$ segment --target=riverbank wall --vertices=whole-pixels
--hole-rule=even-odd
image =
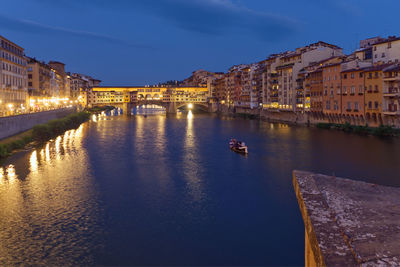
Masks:
[[[400,188],[383,186],[354,180],[301,171],[293,171],[293,184],[298,203],[305,227],[305,266],[399,266],[400,262],[399,252],[400,248],[398,224],[400,217]]]
[[[225,115],[241,115],[253,117],[272,122],[305,125],[313,125],[321,123],[349,124],[355,126],[363,126],[367,125],[371,127],[378,127],[381,125],[389,126],[395,128],[400,128],[400,118],[388,117],[383,118],[381,121],[373,121],[360,117],[340,116],[320,114],[322,113],[301,112],[270,110],[254,109],[238,107],[229,107],[225,105],[217,105],[210,111]]]
[[[32,128],[36,125],[45,123],[51,120],[61,118],[73,113],[77,111],[75,107],[65,108],[54,110],[40,112],[6,117],[0,117],[0,140],[17,134],[28,130]]]

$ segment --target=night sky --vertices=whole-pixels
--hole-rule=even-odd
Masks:
[[[283,0],[275,1],[261,0],[86,0],[20,0],[16,1],[0,1],[0,34],[25,48],[26,55],[45,61],[54,60],[65,62],[67,71],[87,74],[103,80],[103,85],[140,85],[156,83],[174,79],[180,80],[190,76],[193,70],[201,68],[213,71],[225,71],[234,64],[255,62],[266,58],[269,54],[291,49],[321,40],[341,46],[347,54],[357,48],[360,39],[377,36],[399,35],[398,11],[400,10],[400,1],[396,0],[322,0],[297,1]]]

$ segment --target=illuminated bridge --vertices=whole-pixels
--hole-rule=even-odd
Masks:
[[[92,92],[86,96],[88,106],[100,106],[111,105],[117,107],[121,107],[124,111],[131,110],[136,106],[146,105],[150,104],[157,105],[164,107],[168,113],[176,113],[177,109],[189,104],[208,111],[209,107],[208,103],[209,91],[207,87],[93,87]]]

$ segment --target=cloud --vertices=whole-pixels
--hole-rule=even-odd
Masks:
[[[300,22],[290,18],[271,13],[257,11],[238,4],[230,0],[126,0],[114,0],[111,2],[107,0],[89,0],[85,1],[77,0],[68,0],[69,6],[74,1],[76,7],[93,7],[122,10],[124,11],[143,12],[171,23],[177,27],[191,32],[216,35],[220,35],[228,33],[233,34],[237,34],[250,33],[264,40],[275,40],[282,37],[287,36],[297,31]],[[51,2],[55,5],[63,5],[65,0],[52,1],[48,0],[35,0],[43,3],[50,4]]]
[[[86,31],[82,31],[70,29],[59,27],[51,26],[43,24],[30,20],[18,19],[10,18],[4,15],[0,15],[0,29],[7,30],[12,30],[20,32],[40,34],[44,34],[48,35],[53,34],[65,36],[66,35],[81,37],[88,39],[122,45],[135,48],[140,48],[149,49],[153,47],[141,44],[134,44],[122,39],[115,38],[111,36],[90,32]]]

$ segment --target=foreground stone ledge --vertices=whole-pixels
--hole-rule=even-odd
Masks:
[[[293,184],[305,226],[305,266],[400,266],[400,188],[383,186],[357,181],[301,171],[293,171]]]

